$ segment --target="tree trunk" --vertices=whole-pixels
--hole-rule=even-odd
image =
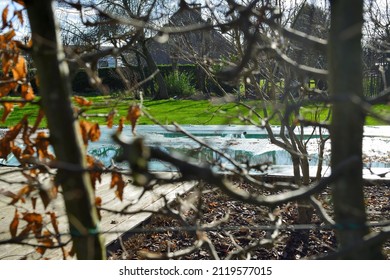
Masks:
[[[366,216],[363,193],[362,164],[362,143],[364,119],[364,114],[361,108],[355,101],[363,97],[362,72],[362,55],[361,44],[363,17],[363,0],[331,0],[331,26],[329,44],[329,68],[330,92],[334,101],[331,128],[331,136],[332,152],[331,167],[334,172],[342,162],[355,157],[357,162],[344,171],[343,175],[334,182],[332,188],[332,194],[334,205],[335,220],[338,226],[337,235],[341,251],[344,248],[349,248],[359,243],[368,232],[367,226],[365,228]],[[353,259],[382,258],[379,247],[355,251],[346,257]]]
[[[307,200],[302,200],[298,202],[298,221],[296,221],[300,224],[310,224],[311,222],[314,210],[309,201],[306,199]],[[301,182],[299,183],[306,187],[310,184],[310,169],[308,160],[307,156],[303,156],[305,157],[300,158],[300,162],[299,165],[302,172],[302,176],[300,176]]]
[[[155,74],[155,79],[158,85],[158,91],[156,97],[155,95],[155,99],[168,99],[169,97],[166,84],[161,72],[157,72],[156,76]],[[156,64],[146,45],[146,41],[142,41],[142,53],[144,54],[147,65],[151,73],[155,73],[158,69]]]
[[[196,77],[198,81],[198,87],[201,92],[208,98],[210,97],[210,93],[208,91],[207,93],[206,82],[206,74],[202,67],[199,65],[197,65],[196,70]]]
[[[42,99],[42,106],[45,112],[50,133],[50,141],[53,147],[58,161],[83,169],[86,167],[85,154],[81,137],[78,132],[78,122],[74,117],[70,98],[71,90],[68,66],[65,61],[65,57],[59,37],[58,28],[55,18],[51,0],[25,0],[32,31],[33,49],[33,59],[38,71],[40,82],[40,92]],[[93,191],[88,173],[59,169],[56,180],[61,184],[74,247],[78,259],[104,259],[106,255],[104,243],[99,232],[97,211],[95,207]]]
[[[300,185],[302,184],[301,176],[300,171],[300,159],[298,155],[294,153],[290,153],[290,155],[292,159],[293,168],[293,172],[294,180],[295,184]]]

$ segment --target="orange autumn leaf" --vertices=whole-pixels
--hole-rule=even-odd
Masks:
[[[53,160],[54,158],[54,156],[50,153],[48,149],[50,144],[48,136],[45,132],[39,132],[37,135],[35,142],[36,151],[37,151],[39,159],[42,159],[47,158]]]
[[[23,220],[24,220],[28,223],[26,227],[26,228],[30,228],[28,232],[32,230],[36,237],[40,237],[43,226],[43,218],[41,214],[33,212],[31,213],[26,212],[24,213],[23,214]]]
[[[23,143],[27,146],[32,146],[33,144],[31,140],[30,139],[31,133],[32,133],[29,128],[28,125],[24,125],[23,129],[22,136]]]
[[[11,148],[12,142],[7,141],[7,139],[6,138],[2,138],[0,141],[0,158],[5,159],[7,159],[8,156],[11,152],[12,146]]]
[[[89,131],[88,135],[90,140],[93,142],[98,141],[101,135],[101,133],[100,128],[98,123],[96,123],[92,125]]]
[[[120,176],[120,174],[116,172],[112,172],[110,187],[111,188],[109,189],[114,188],[118,181],[120,181],[121,174]]]
[[[14,196],[12,200],[9,204],[12,205],[16,204],[19,200],[23,203],[25,203],[25,199],[24,197],[31,193],[33,189],[32,188],[31,186],[27,185],[26,185],[18,191],[18,193]]]
[[[97,208],[100,208],[102,204],[102,198],[100,197],[96,197],[95,200],[95,204]],[[98,217],[100,221],[101,219],[102,218],[100,209],[97,209]]]
[[[17,237],[20,239],[26,238],[30,232],[33,228],[33,225],[31,224],[27,224],[25,228],[19,233]]]
[[[107,126],[108,128],[112,128],[113,125],[113,121],[115,116],[117,112],[117,111],[113,109],[114,110],[111,110],[107,116],[106,120],[107,122]]]
[[[46,213],[50,215],[50,219],[53,227],[56,234],[59,235],[60,233],[59,231],[57,218],[56,214],[53,212],[47,212],[49,213]]]
[[[17,209],[15,209],[15,212],[13,220],[12,219],[11,223],[9,227],[10,229],[10,233],[13,239],[14,238],[17,236],[17,231],[19,223],[19,215]]]
[[[83,120],[82,119],[79,123],[82,137],[84,144],[87,145],[89,140],[93,141],[93,142],[98,140],[100,138],[101,132],[98,123],[93,124],[87,121]]]
[[[123,198],[123,191],[125,187],[125,182],[124,182],[121,174],[116,172],[112,172],[112,177],[110,185],[110,188],[114,188],[116,186],[117,188],[115,192],[116,195],[122,202]]]
[[[37,213],[32,212],[32,213],[25,212],[24,214],[23,212],[23,220],[24,220],[28,223],[35,223],[42,224],[43,220],[42,215]]]
[[[117,190],[115,191],[115,195],[121,200],[119,201],[123,201],[123,193],[125,185],[124,184],[122,185],[123,184],[117,186]]]
[[[141,109],[139,105],[134,105],[134,104],[129,107],[128,112],[126,119],[129,121],[130,121],[132,128],[132,133],[135,134],[135,129],[138,118],[142,115],[142,113]]]
[[[22,129],[28,126],[28,117],[26,114],[17,124],[9,129],[5,136],[8,140],[8,141],[12,141],[15,140],[15,139]]]
[[[3,196],[11,198],[14,200],[17,196],[16,194],[10,191],[6,191],[0,190],[0,192]]]
[[[95,200],[95,204],[97,207],[101,207],[102,203],[102,198],[100,197],[96,197]]]
[[[2,124],[3,123],[5,122],[8,116],[13,110],[14,104],[9,102],[6,102],[2,103],[2,105],[4,109],[1,120]]]
[[[0,42],[4,43],[5,42],[10,42],[15,35],[16,37],[16,33],[14,29],[11,29],[11,30],[1,35],[0,40]]]
[[[22,157],[22,149],[20,147],[16,146],[12,146],[11,149],[11,151],[18,160]]]
[[[96,186],[96,182],[99,181],[97,182],[101,183],[102,177],[101,179],[102,172],[104,168],[104,164],[97,160],[93,157],[89,155],[87,155],[86,158],[88,167],[93,170],[89,172],[92,185],[95,190]]]
[[[15,2],[24,7],[25,5],[24,0],[13,0],[13,2]]]
[[[51,232],[47,230],[46,229],[40,237],[39,235],[38,242],[43,246],[38,246],[35,251],[42,255],[46,252],[46,250],[54,245],[54,243]]]
[[[82,140],[83,138],[83,142],[86,146],[88,143],[88,133],[90,129],[91,125],[90,123],[84,120],[80,120],[79,123],[80,128],[81,132]]]
[[[119,121],[119,125],[117,131],[117,132],[121,133],[123,131],[125,118],[123,117],[121,117]]]
[[[28,145],[29,146],[26,146],[22,153],[21,152],[20,158],[16,158],[22,163],[28,163],[29,159],[30,159],[34,156],[35,152],[34,148],[33,147]]]
[[[2,56],[2,70],[5,77],[9,77],[9,75],[8,73],[10,69],[13,64],[13,58],[10,54],[6,53],[3,53]]]
[[[17,83],[15,82],[10,82],[6,83],[7,82],[3,81],[4,83],[0,84],[0,97],[3,97],[8,95],[11,91],[15,90]]]
[[[17,136],[20,132],[22,128],[28,125],[27,116],[24,116],[22,120],[16,125],[14,127],[10,127],[9,129],[5,134],[0,140],[0,158],[6,159],[9,154],[10,153],[11,153],[12,148],[14,145],[14,141]]]
[[[4,29],[7,25],[7,21],[9,9],[8,4],[4,9],[2,13],[2,22],[3,26],[2,29]]]
[[[21,85],[21,97],[27,101],[32,101],[35,97],[33,89],[30,83],[26,84]]]
[[[46,247],[40,246],[35,249],[38,254],[43,255],[46,251]]]
[[[74,96],[73,98],[76,103],[81,106],[90,106],[94,103],[91,101],[90,101],[83,97],[78,96]]]
[[[14,66],[11,71],[12,71],[13,76],[14,80],[18,80],[17,81],[25,79],[27,75],[27,67],[25,58],[19,55],[15,65]]]
[[[22,11],[20,10],[17,11],[16,12],[15,10],[14,15],[16,15],[18,19],[22,26],[24,24],[24,20]]]

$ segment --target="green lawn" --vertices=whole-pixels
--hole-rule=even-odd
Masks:
[[[180,124],[207,125],[216,124],[246,124],[242,119],[249,118],[259,123],[259,119],[246,107],[236,103],[215,103],[205,100],[198,101],[186,100],[160,100],[158,101],[144,101],[143,105],[143,109],[161,123],[165,124],[169,124],[174,121]],[[114,124],[118,124],[119,116],[126,116],[129,105],[133,104],[134,100],[117,100],[108,96],[102,96],[98,97],[91,97],[87,99],[93,101],[93,105],[84,112],[87,114],[107,114],[110,110],[114,108],[118,111],[118,115],[115,119]],[[8,118],[5,123],[1,124],[2,127],[8,127],[16,124],[24,114],[28,114],[30,122],[33,123],[37,114],[37,106],[28,104],[22,108],[15,106],[14,110]],[[313,106],[307,106],[300,109],[300,113],[303,118],[313,121],[316,120],[324,121],[330,108],[324,107],[319,109]],[[374,113],[390,116],[390,106],[386,105],[380,105],[373,108]],[[253,108],[257,108],[255,111],[263,115],[260,101],[250,101],[245,103]],[[138,124],[154,124],[153,120],[144,115],[139,119]],[[366,125],[384,125],[378,120],[369,116],[366,121]],[[96,121],[103,125],[105,122],[105,117],[88,117],[92,121]],[[281,124],[277,117],[275,118],[271,119],[271,124],[276,125]],[[268,105],[268,111],[272,112],[272,106]],[[41,123],[41,127],[46,127],[45,121]]]

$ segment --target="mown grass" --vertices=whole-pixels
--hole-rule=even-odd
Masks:
[[[211,102],[207,100],[170,100],[155,101],[147,100],[143,102],[143,109],[147,114],[140,117],[137,124],[155,124],[154,120],[147,117],[149,113],[154,119],[163,124],[169,124],[173,122],[181,124],[203,125],[234,124],[249,124],[248,119],[258,123],[261,121],[255,113],[241,104],[230,102]],[[106,114],[115,108],[118,113],[113,123],[118,125],[119,117],[127,115],[127,109],[136,101],[125,99],[118,99],[108,96],[100,96],[87,98],[93,102],[92,107],[85,107],[85,113],[90,121],[97,122],[102,125],[106,123],[105,117],[92,116],[90,115]],[[26,104],[24,107],[15,106],[14,110],[4,123],[0,126],[5,127],[13,126],[27,113],[30,123],[33,124],[37,115],[38,109],[37,105]],[[300,108],[300,113],[301,117],[307,120],[314,121],[326,121],[330,108],[325,106],[321,107],[311,105]],[[390,105],[379,105],[372,108],[376,114],[390,116]],[[258,101],[249,101],[244,103],[249,106],[263,117],[262,103]],[[366,125],[384,125],[385,123],[369,115],[366,119]],[[269,116],[273,110],[273,106],[280,108],[280,104],[266,105]],[[280,118],[275,117],[270,120],[271,125],[280,125]],[[46,120],[41,123],[40,127],[46,127]]]

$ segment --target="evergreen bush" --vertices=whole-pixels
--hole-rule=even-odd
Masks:
[[[187,97],[191,96],[191,95],[195,94],[196,90],[195,86],[194,85],[194,79],[193,75],[186,72],[172,72],[164,76],[167,88],[170,96],[172,97],[176,96],[180,98]]]

